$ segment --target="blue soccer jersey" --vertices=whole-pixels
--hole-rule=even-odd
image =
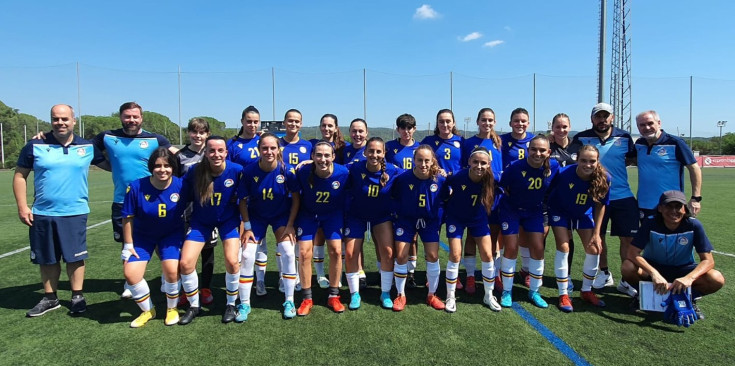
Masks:
[[[488,213],[482,202],[482,187],[481,182],[476,183],[471,180],[469,176],[469,169],[462,169],[454,175],[447,178],[444,192],[446,196],[451,190],[451,194],[446,201],[444,214],[449,217],[468,223],[483,221],[487,222]]]
[[[258,163],[254,163],[243,169],[243,177],[240,182],[239,191],[238,195],[240,199],[248,198],[248,213],[255,216],[267,219],[288,215],[290,211],[292,202],[290,193],[295,192],[299,190],[299,186],[294,173],[294,169],[291,165],[278,166],[270,172],[266,172],[261,169]]]
[[[337,212],[343,212],[348,194],[346,186],[349,178],[349,172],[347,168],[338,164],[333,164],[333,172],[328,178],[319,178],[316,174],[312,174],[312,166],[305,166],[296,172],[297,180],[299,184],[301,195],[301,200],[300,211],[318,215],[329,214]]]
[[[196,175],[199,165],[193,166],[187,173],[184,178],[184,191],[186,199],[193,201],[193,211],[191,220],[207,226],[215,226],[219,223],[226,221],[234,217],[239,217],[239,212],[237,190],[238,189],[243,170],[242,166],[234,162],[228,161],[223,172],[218,176],[212,178],[213,190],[209,200],[202,205],[200,201],[200,194],[197,189],[196,184]]]
[[[288,143],[284,138],[280,138],[280,143],[284,162],[290,165],[295,166],[304,161],[311,159],[312,143],[306,140],[302,139],[292,143]]]
[[[404,146],[400,143],[400,139],[397,139],[386,142],[386,152],[385,157],[386,161],[394,164],[400,168],[407,170],[413,169],[413,154],[420,144],[414,140],[414,144],[409,146]]]
[[[339,152],[335,152],[336,154],[335,158],[334,163],[340,164],[344,164],[345,162],[344,158],[345,156],[344,151],[346,151],[351,144],[345,140],[341,155]],[[318,139],[312,139],[308,141],[312,144],[312,151],[318,142],[322,141],[324,140]],[[335,143],[331,142],[332,147],[335,147]]]
[[[509,207],[526,210],[541,209],[545,195],[549,187],[552,180],[558,172],[559,166],[556,160],[550,159],[550,176],[544,176],[545,167],[535,168],[531,167],[526,159],[513,162],[504,171],[499,185],[503,188],[504,193],[501,198],[501,204],[505,207]]]
[[[139,134],[132,136],[126,135],[122,129],[101,132],[94,139],[94,145],[99,149],[107,153],[107,157],[110,162],[114,187],[114,195],[113,202],[118,203],[123,202],[127,187],[133,180],[149,176],[148,161],[152,153],[159,147],[167,148],[171,146],[170,142],[163,136],[142,130]]]
[[[511,133],[507,133],[500,136],[501,138],[502,163],[504,170],[512,163],[518,160],[523,160],[527,157],[528,149],[531,139],[536,136],[533,133],[527,132],[525,138],[519,140],[514,138]]]
[[[700,253],[706,253],[714,250],[700,222],[693,218],[684,218],[679,227],[672,231],[665,226],[662,221],[657,218],[645,221],[633,240],[632,245],[643,250],[644,259],[660,264],[670,266],[683,266],[696,263],[694,258],[693,251]]]
[[[464,140],[462,136],[454,135],[448,139],[443,139],[437,135],[431,135],[424,138],[420,143],[430,145],[434,151],[440,167],[449,175],[454,174],[462,168],[462,164],[461,160],[462,156],[462,145]]]
[[[380,219],[387,217],[392,213],[393,202],[391,195],[392,186],[401,169],[390,163],[386,163],[386,173],[389,178],[384,187],[380,185],[380,180],[383,172],[380,170],[376,172],[370,172],[367,168],[367,162],[364,160],[355,163],[350,167],[349,194],[348,215],[367,220]]]
[[[440,175],[433,179],[420,179],[414,175],[413,171],[409,170],[402,173],[398,176],[393,184],[392,195],[396,201],[397,206],[396,210],[399,218],[413,220],[421,218],[424,219],[440,219],[440,211],[442,203],[442,190],[446,179]]]
[[[234,139],[230,139],[227,141],[228,159],[244,167],[245,167],[252,163],[257,161],[260,155],[259,153],[258,146],[259,136],[257,135],[254,137],[249,139],[245,139],[238,136]]]
[[[573,164],[562,169],[557,175],[550,189],[549,198],[549,210],[563,214],[569,218],[579,218],[583,216],[593,214],[594,207],[595,203],[588,193],[589,192],[590,182],[582,179],[576,174],[577,164]],[[600,203],[606,206],[609,202],[609,190],[607,194]],[[608,183],[610,179],[608,175]]]
[[[184,223],[182,216],[188,204],[182,194],[183,180],[177,177],[173,177],[170,185],[165,190],[159,190],[152,185],[148,176],[134,181],[129,186],[123,203],[122,216],[128,218],[133,217],[133,233],[148,238],[161,238],[169,235],[174,232],[180,232],[183,238],[184,230]]]
[[[23,168],[34,170],[34,202],[31,209],[33,214],[49,216],[68,216],[86,214],[90,212],[88,204],[88,179],[89,165],[104,162],[104,157],[99,150],[94,147],[91,142],[75,135],[69,145],[63,146],[57,141],[52,132],[48,132],[45,139],[31,140],[21,149],[16,166]]]
[[[346,165],[360,161],[366,160],[365,151],[366,145],[360,148],[356,148],[353,144],[348,146],[346,146],[343,152],[344,154],[344,164]]]
[[[485,147],[489,151],[491,159],[491,166],[495,180],[499,182],[503,169],[502,152],[497,148],[495,146],[492,139],[483,139],[476,136],[472,136],[464,141],[462,148],[462,167],[469,167],[469,159],[470,155],[474,149],[480,146]]]
[[[628,182],[628,177],[626,167],[626,158],[630,158],[635,156],[635,151],[632,138],[628,133],[615,127],[611,127],[612,131],[611,135],[604,141],[591,129],[583,131],[575,135],[569,149],[570,152],[576,153],[581,146],[588,145],[593,145],[600,151],[600,161],[611,176],[610,200],[617,200],[634,196]]]
[[[655,209],[658,204],[659,197],[664,192],[670,190],[684,191],[684,167],[696,163],[696,159],[688,145],[680,138],[669,134],[661,130],[661,136],[653,145],[649,146],[645,138],[640,138],[634,143],[637,152],[638,172],[638,199],[639,207],[645,209]]]

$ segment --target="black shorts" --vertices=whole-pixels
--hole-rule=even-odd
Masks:
[[[62,257],[66,263],[74,263],[88,258],[88,254],[86,242],[86,233],[87,213],[82,215],[64,216],[54,216],[34,215],[33,226],[29,227],[30,247],[31,247],[30,258],[33,263],[41,265],[50,265],[58,263]]]
[[[603,220],[601,228],[601,235],[604,237],[607,230],[609,220],[611,223],[610,235],[621,237],[635,237],[639,228],[639,211],[637,202],[634,197],[622,198],[624,199],[613,200],[606,206]]]
[[[653,267],[670,283],[677,279],[685,276],[692,272],[696,267],[698,263],[694,263],[681,266],[673,266],[660,264],[649,260],[646,261]]]
[[[122,243],[123,239],[122,222],[122,211],[123,203],[117,203],[113,202],[111,208],[111,220],[113,231],[113,237],[116,242]]]

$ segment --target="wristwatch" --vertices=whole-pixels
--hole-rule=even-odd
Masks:
[[[691,196],[691,200],[695,202],[701,202],[702,200],[702,196]]]

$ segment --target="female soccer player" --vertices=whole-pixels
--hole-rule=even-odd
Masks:
[[[476,121],[478,128],[478,133],[465,141],[462,146],[462,167],[469,167],[469,156],[476,148],[481,146],[487,149],[491,159],[491,169],[495,182],[499,182],[503,166],[502,162],[501,141],[494,128],[496,121],[494,111],[490,108],[482,108],[478,113]],[[465,291],[471,295],[475,293],[476,251],[477,246],[472,238],[469,234],[465,242],[464,257],[464,264],[467,271],[467,277]],[[499,253],[499,243],[500,225],[497,207],[494,206],[489,218],[491,233],[491,241],[493,244],[493,253]],[[499,267],[499,259],[495,259],[497,266],[493,267]]]
[[[396,127],[399,137],[386,143],[386,154],[385,158],[387,162],[392,163],[405,170],[409,170],[413,169],[413,155],[419,144],[413,137],[416,130],[416,119],[410,114],[402,114],[396,118]],[[410,243],[407,266],[408,272],[406,282],[406,286],[410,289],[417,287],[414,276],[415,269],[417,264],[417,237]]]
[[[483,281],[485,293],[483,301],[494,311],[500,311],[501,307],[492,293],[495,279],[494,272],[493,249],[488,222],[488,217],[494,204],[494,181],[490,153],[485,147],[479,146],[469,155],[469,169],[463,169],[448,178],[445,191],[449,196],[446,203],[445,214],[446,231],[449,244],[449,260],[446,271],[447,297],[445,307],[446,312],[456,312],[455,292],[462,249],[462,237],[466,227],[468,231],[468,239],[479,245],[482,262]]]
[[[160,258],[164,281],[162,287],[167,297],[167,310],[165,320],[165,325],[174,325],[180,320],[176,307],[178,299],[178,272],[180,253],[184,235],[184,225],[181,217],[188,203],[181,197],[182,180],[175,176],[179,166],[176,157],[165,148],[159,148],[153,152],[148,161],[148,166],[151,176],[135,180],[130,184],[126,193],[122,210],[123,216],[123,233],[124,245],[122,253],[124,275],[134,299],[143,312],[129,325],[134,328],[142,327],[156,315],[150,296],[150,289],[144,277],[147,265],[155,251]]]
[[[583,282],[581,290],[581,297],[584,301],[603,308],[606,304],[592,292],[592,284],[598,269],[601,246],[601,225],[605,207],[609,202],[609,194],[610,178],[599,160],[599,151],[593,145],[586,145],[579,149],[577,158],[578,164],[568,166],[559,173],[549,196],[549,220],[556,240],[555,271],[559,293],[559,309],[565,312],[573,311],[572,303],[568,295],[568,284],[569,272],[567,260],[572,229],[576,229],[586,252],[583,269]]]
[[[352,120],[349,127],[349,131],[352,142],[351,144],[345,147],[343,160],[345,165],[359,161],[362,161],[366,159],[365,152],[366,142],[368,134],[368,130],[366,120],[357,117],[356,119]]]
[[[396,263],[394,273],[397,291],[397,296],[393,303],[393,311],[402,311],[406,306],[405,287],[407,272],[408,246],[417,232],[423,242],[427,267],[428,291],[427,304],[433,308],[439,310],[445,309],[445,305],[436,294],[440,272],[440,267],[438,255],[439,244],[441,193],[446,179],[439,173],[440,168],[431,146],[422,144],[414,153],[414,166],[413,170],[402,172],[393,183],[392,194],[398,205],[395,227],[395,241]]]
[[[524,228],[530,252],[529,269],[530,278],[529,293],[529,299],[535,305],[541,308],[549,307],[538,291],[542,284],[544,264],[544,252],[543,237],[544,233],[543,212],[543,201],[552,180],[558,171],[558,163],[554,160],[550,160],[550,142],[544,135],[539,135],[530,140],[527,158],[513,163],[504,170],[500,183],[504,191],[500,201],[500,217],[503,236],[504,252],[501,262],[501,269],[504,290],[500,302],[503,307],[512,307],[512,288],[518,249],[519,231],[520,226]]]
[[[191,166],[200,162],[204,158],[205,142],[210,133],[210,128],[208,122],[202,118],[192,118],[189,122],[187,128],[190,143],[185,146],[175,154],[178,159],[179,165],[177,176],[182,177],[186,174]],[[202,304],[207,306],[213,304],[213,298],[211,290],[211,281],[214,270],[214,249],[217,243],[218,237],[217,230],[213,230],[211,237],[207,241],[201,252],[202,264],[202,270],[200,283],[201,289],[201,300]],[[185,305],[189,302],[184,294],[180,294],[179,303],[180,307]],[[187,208],[184,214],[185,222],[188,223],[191,213],[191,208]]]
[[[258,132],[260,125],[260,114],[257,108],[253,106],[249,106],[243,110],[241,120],[242,126],[237,135],[232,137],[227,143],[228,159],[244,167],[254,162],[258,159],[258,150],[257,146],[259,137]]]
[[[394,259],[393,248],[393,223],[391,219],[392,207],[391,190],[394,179],[400,171],[398,167],[385,161],[385,145],[382,139],[378,137],[368,139],[365,150],[366,160],[353,163],[350,169],[350,199],[347,214],[344,233],[346,239],[345,246],[347,271],[346,275],[351,295],[349,309],[354,310],[360,308],[361,300],[359,292],[359,254],[362,249],[365,232],[369,223],[373,236],[373,240],[379,252],[379,256],[381,284],[381,306],[390,309],[394,306],[389,295],[393,282],[393,263]]]
[[[297,315],[302,316],[308,315],[313,305],[311,289],[311,270],[312,248],[314,237],[318,229],[322,229],[328,245],[330,261],[329,266],[329,295],[327,303],[328,307],[338,313],[344,312],[344,306],[341,302],[339,295],[339,283],[342,271],[341,254],[341,242],[344,219],[343,212],[347,195],[345,186],[349,177],[349,173],[346,167],[334,163],[335,151],[330,142],[320,141],[314,147],[312,154],[313,163],[306,167],[302,167],[296,174],[300,188],[301,202],[297,219],[297,234],[300,252],[300,270],[303,300],[298,309]]]
[[[224,323],[232,322],[236,316],[235,303],[238,295],[239,259],[240,240],[238,231],[240,220],[237,202],[237,190],[242,174],[242,165],[226,160],[227,150],[225,138],[218,136],[209,136],[206,141],[205,159],[190,169],[184,178],[187,196],[194,202],[189,232],[183,245],[180,264],[182,286],[189,300],[190,306],[178,324],[187,325],[200,313],[198,279],[196,271],[196,262],[205,242],[216,227],[223,243],[226,271],[225,275],[227,302],[222,319]]]
[[[277,137],[271,133],[266,133],[261,136],[258,145],[260,156],[257,164],[252,164],[244,169],[239,188],[240,212],[244,225],[244,229],[241,235],[243,250],[240,269],[240,282],[239,291],[240,303],[237,307],[236,323],[247,320],[250,309],[250,294],[252,286],[256,247],[265,236],[269,224],[278,242],[277,247],[283,271],[283,278],[285,297],[283,316],[286,320],[296,316],[293,293],[297,274],[296,269],[294,248],[295,238],[294,224],[298,210],[299,203],[298,184],[295,177],[293,167],[284,163]]]
[[[433,135],[425,137],[420,143],[429,145],[434,151],[440,167],[445,171],[448,176],[460,170],[462,166],[461,159],[461,147],[464,140],[457,129],[453,112],[449,109],[442,109],[437,113],[436,120],[436,124]]]

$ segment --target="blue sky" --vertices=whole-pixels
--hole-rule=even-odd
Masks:
[[[597,1],[335,1],[128,1],[124,2],[74,1],[4,1],[0,21],[3,55],[0,59],[0,101],[45,120],[53,103],[70,103],[84,114],[109,115],[123,102],[134,99],[146,108],[179,120],[178,71],[181,67],[181,122],[198,115],[212,116],[236,127],[242,109],[251,104],[259,108],[263,120],[280,119],[288,108],[301,109],[307,126],[316,125],[322,113],[336,113],[342,126],[367,111],[368,126],[391,127],[400,113],[413,113],[422,128],[433,123],[436,111],[452,106],[460,128],[469,116],[471,128],[480,107],[495,108],[499,129],[507,129],[510,111],[516,107],[534,108],[533,77],[536,73],[535,122],[540,131],[558,111],[571,115],[573,130],[589,128],[589,111],[596,100],[599,5]],[[689,134],[689,76],[694,76],[693,136],[717,136],[717,120],[730,120],[724,132],[735,130],[735,112],[725,107],[735,103],[735,26],[731,20],[735,5],[732,1],[706,1],[693,7],[690,1],[632,1],[633,113],[655,108],[661,114],[664,128],[672,133]],[[606,63],[605,94],[609,93],[609,59]],[[610,0],[608,27],[612,26],[612,4]],[[77,62],[79,66],[79,100],[77,93]]]

